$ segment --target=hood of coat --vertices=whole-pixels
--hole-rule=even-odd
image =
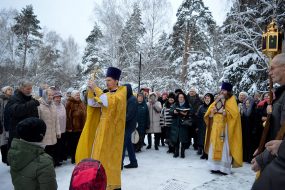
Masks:
[[[3,101],[11,99],[9,97],[3,94],[1,94],[0,97]]]
[[[127,99],[129,99],[133,94],[132,86],[129,84],[126,84],[122,85],[127,87]]]
[[[151,97],[154,96],[155,96],[155,103],[158,99],[158,98],[155,92],[153,92],[149,94],[149,100],[151,100]]]
[[[8,153],[8,158],[11,169],[14,170],[18,171],[23,169],[24,168],[30,163],[35,160],[38,156],[44,153],[44,149],[39,145],[37,145],[18,139],[14,138],[10,149]]]

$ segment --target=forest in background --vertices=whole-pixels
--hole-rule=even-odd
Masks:
[[[38,85],[45,83],[61,87],[63,89],[70,87],[80,87],[85,84],[95,68],[99,86],[104,86],[104,74],[108,66],[117,66],[123,71],[122,78],[122,83],[131,83],[135,89],[138,84],[139,62],[139,53],[142,57],[141,87],[148,87],[158,91],[169,91],[179,88],[187,90],[191,87],[196,87],[201,95],[207,92],[216,92],[221,81],[228,81],[234,84],[234,92],[246,91],[250,93],[266,91],[268,83],[267,78],[267,65],[268,61],[261,51],[261,41],[262,33],[274,17],[281,28],[284,24],[285,8],[285,2],[281,0],[232,0],[232,6],[222,26],[217,25],[211,13],[201,0],[184,0],[176,11],[176,20],[173,26],[169,22],[172,9],[169,0],[102,0],[102,3],[96,5],[94,9],[94,26],[86,40],[86,46],[82,52],[73,38],[64,39],[58,34],[45,28],[41,28],[41,24],[34,12],[32,5],[28,5],[21,10],[5,9],[0,10],[0,86],[7,85],[16,85],[18,80],[22,78],[28,78]]]

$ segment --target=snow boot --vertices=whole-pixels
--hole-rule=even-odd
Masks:
[[[181,150],[181,158],[185,158],[185,149],[182,145]]]
[[[202,155],[202,148],[200,147],[198,147],[197,155]]]

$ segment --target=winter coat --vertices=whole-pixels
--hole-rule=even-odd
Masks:
[[[204,147],[205,136],[206,132],[206,124],[204,120],[204,116],[208,109],[209,105],[203,104],[198,108],[196,115],[197,121],[196,125],[198,129],[198,144],[200,147]]]
[[[137,129],[140,134],[145,134],[147,128],[149,127],[150,123],[149,116],[149,112],[147,104],[144,100],[142,103],[138,103],[137,110],[137,121],[138,125]]]
[[[285,85],[282,86],[276,89],[275,94],[275,99],[273,102],[272,113],[270,123],[269,140],[271,140],[275,139],[279,130],[280,129],[282,124],[285,123]]]
[[[127,87],[127,98],[126,121],[126,131],[132,132],[136,129],[137,117],[137,113],[138,105],[136,97],[134,96],[133,95],[132,89],[130,85],[126,85]]]
[[[4,111],[7,104],[9,100],[9,97],[5,96],[6,95],[1,95],[0,98],[0,129],[1,127],[0,132],[2,130],[2,134],[0,133],[0,146],[6,145],[8,142],[8,135],[9,133],[6,128],[5,130],[4,124],[5,126],[4,121]]]
[[[11,147],[8,153],[8,159],[10,166],[10,171],[14,188],[16,190],[56,190],[57,188],[56,176],[53,164],[53,160],[49,155],[45,153],[43,148],[38,145],[33,144],[19,139],[14,139],[12,143]]]
[[[66,126],[68,131],[77,132],[81,132],[83,129],[85,123],[86,117],[86,107],[84,103],[80,100],[78,101],[73,98],[70,98],[66,106],[67,122]]]
[[[5,108],[5,118],[4,122],[5,126],[4,127],[9,130],[9,136],[10,142],[14,137],[18,138],[18,135],[16,131],[16,127],[19,122],[27,118],[32,117],[39,117],[38,110],[38,106],[40,105],[39,101],[36,100],[30,96],[26,96],[21,92],[17,89],[14,94],[10,99],[7,104]]]
[[[146,133],[161,133],[160,120],[160,114],[162,107],[160,102],[156,100],[154,104],[151,104],[149,101],[147,104],[149,111],[150,124],[149,129],[147,129]]]
[[[187,93],[187,98],[190,105],[193,109],[194,113],[196,113],[199,107],[199,106],[203,104],[202,100],[200,99],[198,94],[194,95],[196,96],[191,96],[188,94]]]
[[[255,182],[253,185],[252,190],[280,190],[284,188],[285,186],[285,182],[284,178],[285,174],[285,140],[283,140],[279,148],[278,155],[278,157],[274,157],[270,156],[274,159],[265,167],[260,176]]]
[[[43,142],[46,145],[55,145],[57,142],[57,138],[56,136],[61,134],[59,121],[57,112],[56,108],[54,104],[48,104],[43,100],[41,100],[41,103],[39,107],[38,108],[39,114],[39,118],[43,120],[45,123],[47,128],[46,129],[46,133],[44,137]]]
[[[253,139],[253,132],[256,125],[258,125],[257,121],[256,123],[255,105],[254,100],[251,98],[249,96],[245,102],[244,100],[243,107],[241,115],[242,132],[243,146],[243,161],[248,162],[249,162],[252,160],[252,156],[255,150],[252,149],[254,149],[253,144],[254,144]],[[246,106],[246,101],[249,100],[250,102],[250,106],[248,109]],[[256,146],[255,149],[257,148]]]
[[[189,143],[189,126],[186,126],[182,125],[183,120],[188,119],[189,117],[190,112],[189,110],[188,115],[184,116],[180,114],[174,114],[174,111],[176,108],[185,109],[189,108],[189,105],[185,104],[181,106],[177,104],[176,104],[170,109],[170,113],[173,117],[173,121],[170,132],[170,138],[172,143],[175,144],[179,142],[184,143]]]
[[[167,108],[165,105],[162,109],[160,117],[160,126],[163,127],[171,127],[173,120],[173,118],[171,114],[170,115],[170,111],[171,107]]]
[[[283,176],[285,176],[285,144],[284,139],[279,148],[278,157],[273,156],[265,149],[261,154],[256,157],[256,160],[261,168],[262,172],[260,177],[254,184],[252,189],[255,190],[263,189],[278,190],[282,187],[285,186],[285,182]],[[273,107],[271,116],[268,141],[275,139],[279,130],[281,127],[281,125],[285,123],[285,84],[276,89],[275,94],[276,99],[273,102]]]
[[[67,121],[66,114],[66,110],[65,106],[61,103],[58,105],[54,104],[56,108],[59,120],[60,128],[61,133],[65,133],[66,131],[66,119]]]

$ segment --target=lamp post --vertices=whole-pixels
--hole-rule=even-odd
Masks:
[[[138,94],[140,92],[141,78],[141,64],[142,66],[141,59],[141,53],[139,53],[139,75],[138,88]]]
[[[262,51],[269,59],[269,63],[268,67],[270,67],[271,62],[274,57],[278,54],[281,53],[282,47],[282,32],[280,32],[277,25],[275,21],[273,20],[267,27],[266,31],[262,35]],[[260,154],[264,149],[269,130],[270,120],[271,114],[267,114],[267,118],[263,132],[258,149],[257,155],[258,154]],[[273,91],[272,93],[273,86],[273,82],[271,77],[269,75],[269,83],[270,105],[272,104],[273,96]]]

